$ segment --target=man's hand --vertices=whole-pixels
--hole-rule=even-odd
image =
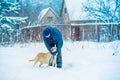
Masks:
[[[57,50],[55,51],[50,54],[55,55],[59,52]]]
[[[56,55],[58,51],[53,51],[49,50],[52,55]]]

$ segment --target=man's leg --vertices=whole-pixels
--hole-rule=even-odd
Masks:
[[[62,68],[62,56],[61,51],[59,51],[57,57],[57,68]]]

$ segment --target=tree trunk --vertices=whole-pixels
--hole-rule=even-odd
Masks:
[[[120,23],[117,27],[117,37],[119,41],[120,39]]]
[[[100,42],[100,28],[101,27],[97,26],[97,32],[98,38],[97,36],[97,41]]]
[[[108,41],[111,42],[114,38],[114,33],[113,35],[114,31],[113,33],[114,29],[113,25],[110,25],[109,28]]]

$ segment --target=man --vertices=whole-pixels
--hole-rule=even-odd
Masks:
[[[53,56],[57,54],[57,63],[56,61],[57,65],[57,68],[62,68],[62,58],[61,49],[63,45],[63,41],[61,32],[56,28],[54,27],[49,26],[44,29],[42,34],[43,40],[47,49],[50,51]],[[52,52],[50,49],[54,46],[56,45],[57,48],[55,52]],[[50,64],[49,64],[50,66],[52,65]]]

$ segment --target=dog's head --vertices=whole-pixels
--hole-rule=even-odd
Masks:
[[[57,47],[56,49],[56,46],[52,47],[51,50],[52,52],[56,51]]]

